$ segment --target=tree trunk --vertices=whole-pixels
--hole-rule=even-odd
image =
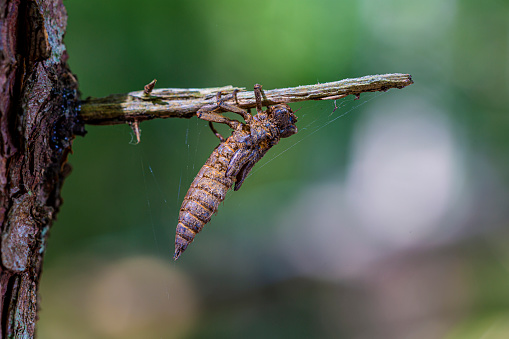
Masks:
[[[0,142],[0,222],[1,228],[0,303],[1,327],[0,338],[34,338],[38,298],[38,289],[48,231],[62,202],[60,192],[64,178],[71,170],[66,162],[74,134],[83,134],[84,130],[77,118],[78,96],[77,81],[66,64],[67,56],[62,40],[66,27],[67,16],[62,0],[0,0]]]

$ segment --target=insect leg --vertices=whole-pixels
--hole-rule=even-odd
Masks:
[[[223,111],[236,113],[242,116],[246,123],[250,123],[252,118],[251,114],[245,110],[237,106],[227,104],[223,101],[234,98],[237,105],[240,105],[237,98],[237,94],[238,90],[234,90],[232,94],[222,97],[222,93],[220,90],[216,95],[216,104],[208,104],[203,106],[198,110],[197,114],[200,119],[200,113],[217,113],[217,111]],[[226,122],[218,121],[214,120],[213,122],[225,123]]]
[[[219,138],[221,142],[224,142],[225,140],[225,138],[218,132],[217,131],[214,127],[211,120],[210,122],[209,120],[209,126],[214,134]]]
[[[250,123],[252,118],[252,115],[247,111],[239,107],[239,104],[237,96],[238,91],[236,88],[232,93],[226,96],[222,97],[222,93],[218,92],[216,96],[217,98],[217,107],[224,111],[236,113],[242,116],[246,123]],[[232,97],[235,101],[236,105],[230,105],[225,103],[226,100],[232,99]]]
[[[210,104],[205,105],[200,108],[197,113],[198,117],[200,112],[216,112],[221,110],[221,104],[223,100],[227,100],[232,98],[232,94],[226,96],[222,98],[222,93],[223,92],[219,91],[216,94],[216,103]],[[236,102],[238,102],[236,98],[236,91],[234,91]]]
[[[233,92],[227,95],[223,96],[221,91],[217,92],[216,95],[216,99],[219,106],[219,102],[229,100],[233,98],[234,99],[237,106],[239,105],[237,94],[239,91],[238,89],[234,89]]]
[[[227,118],[218,113],[204,110],[203,106],[196,114],[197,114],[198,118],[211,122],[221,123],[225,124],[234,129],[235,129],[239,128],[242,124],[241,122]]]
[[[219,106],[225,111],[236,113],[242,116],[246,122],[247,123],[249,124],[250,123],[252,119],[252,115],[250,114],[245,110],[237,106],[229,105],[221,101],[220,103],[219,101]]]

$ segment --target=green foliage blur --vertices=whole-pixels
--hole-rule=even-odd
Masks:
[[[74,167],[63,188],[64,204],[51,231],[42,279],[39,338],[509,338],[509,158],[509,2],[497,0],[387,1],[365,0],[188,1],[64,0],[69,16],[65,40],[71,69],[77,75],[83,99],[139,90],[156,77],[158,88],[212,87],[230,85],[251,89],[256,82],[268,89],[295,86],[384,73],[410,73],[416,83],[407,88],[340,100],[291,104],[299,118],[299,133],[276,146],[257,166],[238,192],[230,193],[214,218],[175,264],[172,259],[174,234],[180,205],[191,181],[218,142],[204,121],[171,119],[143,122],[141,143],[135,146],[130,126],[87,126],[87,136],[75,138],[70,164]]]

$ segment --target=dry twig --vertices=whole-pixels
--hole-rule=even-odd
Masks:
[[[175,117],[182,118],[190,118],[204,105],[213,103],[216,99],[216,94],[219,90],[224,94],[231,93],[235,90],[239,90],[237,96],[240,108],[254,108],[256,103],[253,91],[249,89],[227,86],[214,88],[196,89],[154,89],[148,94],[143,91],[112,95],[102,98],[90,98],[82,102],[81,111],[81,119],[88,124],[113,124],[139,122],[150,119]],[[351,95],[358,95],[365,92],[385,91],[391,88],[403,88],[413,83],[410,74],[392,74],[374,75],[351,79],[346,79],[334,82],[263,91],[263,105],[269,105],[311,100],[327,100],[338,99]]]

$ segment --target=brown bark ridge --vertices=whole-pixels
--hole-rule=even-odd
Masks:
[[[77,115],[79,95],[77,81],[67,66],[67,56],[63,41],[68,16],[61,0],[0,0],[0,219],[1,231],[0,251],[1,255],[0,268],[0,338],[34,338],[38,299],[38,288],[48,231],[62,202],[60,192],[63,181],[71,167],[66,163],[74,135],[85,133]]]

